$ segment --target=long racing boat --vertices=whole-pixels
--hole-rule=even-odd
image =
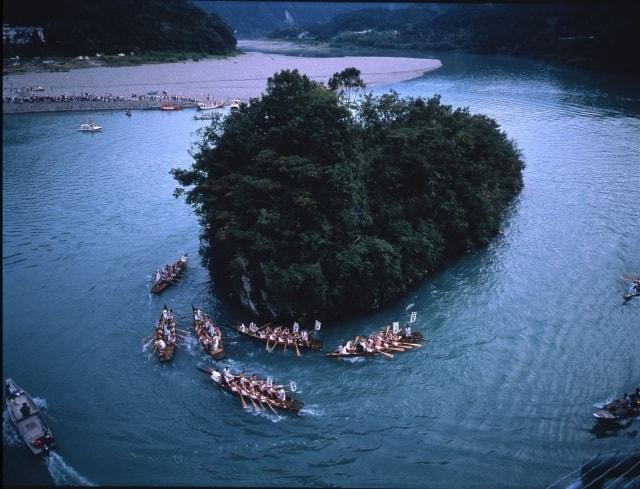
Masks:
[[[213,322],[210,316],[204,313],[199,309],[192,306],[192,310],[194,318],[194,328],[198,339],[207,353],[216,360],[220,360],[225,358],[224,346],[220,327]]]
[[[151,289],[152,293],[158,294],[165,290],[170,285],[176,282],[187,266],[187,254],[184,254],[174,265],[167,265],[162,271],[158,270],[155,273],[153,283]]]

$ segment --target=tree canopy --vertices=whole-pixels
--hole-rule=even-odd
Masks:
[[[404,292],[446,260],[476,246],[486,245],[499,230],[504,210],[522,187],[522,162],[517,149],[492,119],[442,104],[440,98],[402,98],[393,92],[377,97],[366,95],[355,108],[349,107],[337,93],[295,71],[282,71],[268,80],[265,94],[224,119],[220,118],[207,127],[193,151],[194,162],[191,168],[171,170],[200,218],[204,259],[217,276],[227,279],[238,298],[256,314],[295,319],[329,318],[375,309]]]

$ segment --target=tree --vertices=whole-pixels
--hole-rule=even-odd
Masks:
[[[361,75],[361,71],[354,67],[349,67],[340,72],[336,72],[329,80],[328,85],[331,90],[346,98],[347,107],[351,107],[351,97],[359,91],[364,90],[366,86],[360,75]]]
[[[172,171],[201,221],[203,254],[213,273],[229,283],[237,298],[256,314],[284,319],[309,320],[318,317],[330,318],[375,309],[398,296],[449,259],[477,246],[484,246],[498,232],[504,211],[522,186],[522,163],[517,149],[492,119],[442,104],[438,95],[428,99],[401,98],[394,92],[377,97],[366,95],[355,111],[346,107],[349,101],[297,72],[285,70],[269,78],[265,95],[226,118],[213,121],[193,151],[194,163],[190,169]],[[354,68],[334,77],[336,83],[358,81]]]

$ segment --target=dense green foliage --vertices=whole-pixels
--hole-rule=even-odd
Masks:
[[[66,56],[93,55],[97,52],[107,54],[136,52],[193,52],[205,54],[223,54],[233,52],[237,43],[231,29],[216,15],[209,15],[186,0],[112,0],[105,2],[70,0],[14,0],[3,3],[3,21],[12,25],[44,27],[44,43],[38,41],[25,45],[3,44],[4,54],[39,55],[62,55]]]
[[[309,35],[320,41],[329,41],[338,46],[354,45],[381,48],[415,49],[425,51],[458,49],[476,53],[524,55],[575,66],[640,75],[640,64],[630,63],[624,54],[639,41],[637,26],[640,22],[640,2],[623,3],[563,4],[478,4],[440,5],[436,4],[416,5],[409,8],[390,10],[384,8],[366,9],[341,14],[328,23],[318,24],[309,28]]]
[[[350,108],[339,94],[295,71],[284,71],[269,79],[265,96],[207,128],[193,154],[195,162],[190,170],[173,169],[173,175],[187,191],[187,202],[195,207],[202,225],[203,254],[215,273],[228,279],[237,296],[256,313],[302,319],[334,317],[377,308],[408,289],[446,260],[474,247],[485,245],[498,231],[506,207],[522,186],[522,164],[517,150],[493,120],[442,104],[437,96],[426,100],[400,97],[393,92],[377,98],[366,94],[356,108]],[[358,84],[352,69],[335,75],[332,84],[337,88]]]

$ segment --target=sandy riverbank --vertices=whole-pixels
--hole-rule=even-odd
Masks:
[[[133,94],[140,95],[153,91],[167,91],[169,95],[194,98],[203,100],[207,97],[224,100],[236,97],[246,100],[258,96],[264,91],[267,78],[283,69],[297,69],[315,80],[325,82],[335,73],[353,65],[359,69],[366,84],[370,86],[393,83],[418,77],[441,66],[441,61],[434,59],[392,57],[349,57],[309,58],[266,53],[250,52],[233,58],[125,67],[105,67],[78,69],[65,72],[29,73],[3,76],[3,96],[10,96],[10,89],[41,85],[45,91],[36,93],[43,96],[76,95],[84,93],[129,97]],[[3,113],[71,110],[121,109],[122,103],[110,102],[72,105],[68,103],[57,104],[35,103],[19,104],[4,102]]]

